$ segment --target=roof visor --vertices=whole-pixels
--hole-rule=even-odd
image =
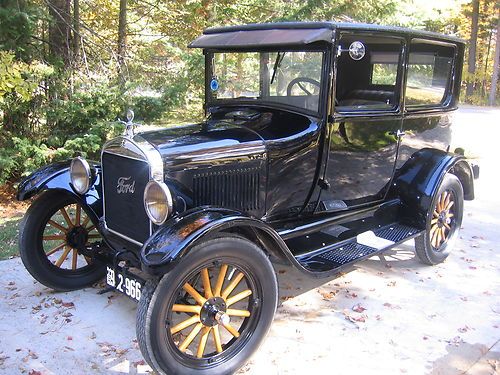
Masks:
[[[240,48],[263,47],[268,47],[290,45],[307,45],[317,42],[326,42],[331,43],[333,36],[333,30],[325,28],[319,28],[315,29],[280,29],[258,30],[231,31],[218,33],[204,34],[193,41],[188,47],[193,48]]]

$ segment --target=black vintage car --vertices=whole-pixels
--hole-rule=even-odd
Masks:
[[[108,285],[138,301],[136,333],[144,358],[157,372],[173,374],[223,374],[235,372],[259,346],[272,322],[278,299],[277,279],[272,263],[286,263],[312,278],[331,278],[359,261],[414,238],[417,257],[429,266],[446,260],[462,222],[463,200],[474,199],[474,179],[479,173],[451,143],[451,116],[457,108],[465,43],[453,37],[426,32],[370,25],[319,22],[259,24],[208,29],[189,46],[202,49],[205,57],[206,119],[202,123],[137,133],[130,117],[125,134],[103,146],[100,161],[88,161],[80,157],[39,169],[20,184],[18,194],[20,201],[38,195],[21,224],[20,245],[22,260],[35,279],[54,290],[71,290],[87,286],[105,277]]]

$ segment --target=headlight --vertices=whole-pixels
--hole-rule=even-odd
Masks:
[[[144,193],[144,204],[147,215],[156,225],[160,225],[164,223],[168,217],[172,209],[172,197],[170,191],[164,182],[150,181],[146,186]]]
[[[74,189],[77,193],[81,194],[85,194],[89,190],[90,186],[91,174],[91,170],[90,166],[86,160],[80,157],[77,157],[72,160],[70,167],[70,171],[71,181]]]

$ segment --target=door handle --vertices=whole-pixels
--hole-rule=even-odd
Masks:
[[[390,130],[389,135],[392,135],[398,138],[404,136],[405,134],[405,132],[398,129],[399,130],[393,131],[391,131]]]

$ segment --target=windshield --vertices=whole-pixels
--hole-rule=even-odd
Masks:
[[[210,82],[210,100],[223,100],[243,98],[260,100],[288,105],[316,112],[319,112],[319,104],[323,58],[324,53],[320,51],[283,51],[279,52],[238,52],[214,53]]]

